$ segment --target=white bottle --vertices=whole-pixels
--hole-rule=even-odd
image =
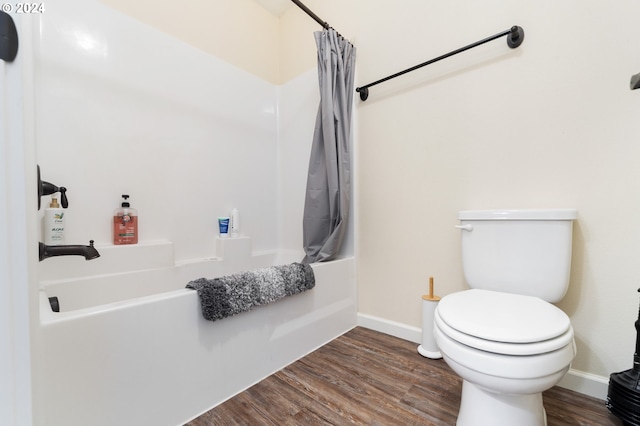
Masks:
[[[235,207],[231,212],[230,219],[230,228],[231,232],[230,233],[232,237],[238,237],[240,233],[240,229],[239,212]]]
[[[52,198],[49,208],[45,208],[44,221],[44,243],[47,245],[61,245],[65,243],[65,228],[64,209],[60,207],[56,198]]]

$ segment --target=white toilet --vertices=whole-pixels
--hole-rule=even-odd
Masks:
[[[577,216],[577,210],[513,210],[463,211],[458,214],[462,236],[462,261],[465,278],[471,289],[450,294],[442,298],[434,314],[434,337],[445,361],[463,380],[461,403],[457,421],[457,426],[540,426],[548,424],[542,402],[542,392],[556,385],[567,372],[576,352],[571,324],[566,314],[552,304],[564,298],[569,283],[572,243],[572,225]]]

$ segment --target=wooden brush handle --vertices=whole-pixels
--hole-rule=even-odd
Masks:
[[[434,295],[434,278],[430,276],[429,281],[429,294],[427,295],[423,295],[422,298],[423,300],[432,301],[439,301],[441,297],[435,296]]]

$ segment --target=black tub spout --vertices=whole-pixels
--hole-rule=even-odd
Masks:
[[[101,256],[94,246],[94,240],[90,240],[90,244],[88,246],[78,245],[59,245],[57,246],[49,245],[39,242],[39,260],[42,261],[47,258],[57,256],[79,255],[84,256],[86,260],[92,260]]]

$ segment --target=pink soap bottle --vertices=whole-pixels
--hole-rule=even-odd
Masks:
[[[130,204],[127,200],[130,195],[123,194],[122,196],[125,201],[121,203],[121,207],[114,210],[113,219],[113,242],[116,245],[131,244],[138,244],[138,213],[136,209],[130,207]]]

